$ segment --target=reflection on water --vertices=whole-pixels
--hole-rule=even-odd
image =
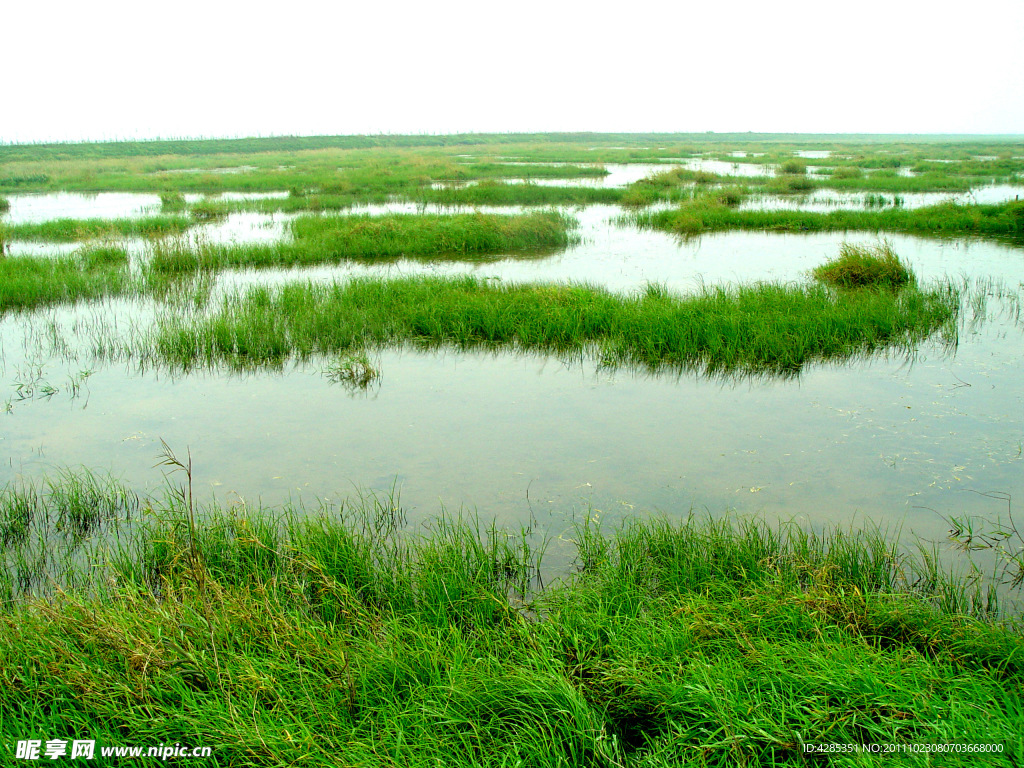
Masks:
[[[39,222],[62,218],[84,219],[93,218],[129,218],[159,213],[160,201],[158,194],[134,193],[102,193],[92,194],[59,192],[57,193],[19,194],[4,195],[10,201],[10,211],[2,216],[2,221],[14,224]]]

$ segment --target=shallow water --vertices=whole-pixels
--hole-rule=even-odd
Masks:
[[[156,488],[163,478],[154,465],[163,439],[178,452],[193,451],[198,497],[280,503],[289,499],[341,499],[360,487],[386,491],[396,485],[412,520],[463,507],[515,527],[535,518],[552,536],[565,533],[575,518],[594,513],[612,523],[630,513],[736,510],[821,524],[868,520],[941,540],[947,528],[941,517],[966,511],[995,519],[1007,504],[982,492],[1024,497],[1024,336],[1012,303],[992,296],[978,324],[965,323],[955,354],[937,342],[924,344],[912,360],[879,356],[850,363],[809,366],[797,380],[711,380],[693,375],[600,370],[595,363],[506,354],[390,350],[375,355],[383,377],[366,391],[348,390],[322,375],[327,361],[316,360],[286,371],[241,376],[210,372],[180,376],[92,358],[93,346],[133,337],[165,309],[148,301],[119,300],[3,317],[0,331],[0,483],[77,464],[111,472],[139,488]],[[876,243],[870,234],[721,233],[687,240],[615,225],[617,206],[564,209],[580,218],[581,244],[554,254],[514,254],[475,264],[400,260],[384,265],[347,264],[300,270],[231,270],[218,277],[215,293],[247,285],[303,279],[330,281],[358,275],[470,274],[510,281],[582,281],[630,292],[656,281],[680,292],[725,282],[805,280],[810,269],[836,254],[844,241]],[[996,278],[1017,295],[1024,284],[1024,250],[992,241],[889,236],[893,246],[925,282],[948,276],[973,280]],[[159,212],[156,194],[54,195],[12,195],[9,221],[36,221],[59,217],[131,216]],[[291,215],[237,214],[197,228],[192,237],[247,243],[284,237]],[[865,195],[820,191],[804,198],[759,198],[744,205],[812,208],[863,207]],[[607,166],[610,176],[569,182],[618,186],[672,165]],[[976,189],[962,202],[996,202],[1024,192],[1024,188],[1004,185]],[[397,203],[353,208],[352,214],[463,210]],[[939,195],[901,195],[907,208],[950,199]],[[41,252],[67,252],[76,246],[14,245]],[[129,241],[134,253],[145,254],[142,241]]]
[[[941,516],[966,510],[995,517],[1006,504],[971,491],[1024,494],[1022,326],[996,314],[1000,302],[990,299],[988,323],[964,331],[956,354],[927,343],[913,361],[880,357],[852,363],[811,366],[796,380],[717,381],[686,375],[599,370],[595,363],[503,354],[390,350],[376,356],[383,378],[366,392],[348,390],[323,376],[324,361],[247,376],[201,373],[180,377],[89,359],[92,338],[131,336],[133,323],[144,328],[158,309],[150,304],[119,301],[7,317],[0,321],[7,413],[0,413],[0,482],[78,464],[111,471],[138,486],[157,487],[163,479],[154,467],[162,438],[178,451],[192,449],[199,497],[279,503],[290,499],[340,499],[360,487],[385,491],[396,484],[413,519],[464,506],[514,526],[533,517],[557,535],[576,517],[594,512],[611,521],[635,511],[735,510],[820,523],[870,519],[935,538],[945,531]],[[389,266],[230,273],[221,286],[307,277],[328,280],[351,274],[473,273],[510,280],[581,280],[629,291],[655,280],[680,291],[724,281],[805,279],[806,271],[837,251],[843,236],[727,233],[682,243],[666,235],[612,226],[615,207],[591,206],[580,213],[584,243],[562,253],[536,260],[509,258],[483,265],[401,263]],[[1011,287],[1024,282],[1022,251],[992,242],[947,241],[895,236],[894,246],[925,281],[945,275],[1000,276]],[[45,397],[43,383],[58,391]]]

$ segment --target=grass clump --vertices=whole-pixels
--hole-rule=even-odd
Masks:
[[[568,532],[577,572],[531,594],[544,552],[524,535],[450,515],[436,518],[413,535],[395,498],[355,500],[333,510],[195,507],[186,491],[142,502],[148,511],[134,538],[79,568],[93,577],[49,599],[9,599],[0,608],[1,744],[87,727],[99,749],[140,733],[153,742],[209,745],[219,765],[408,765],[663,768],[692,764],[806,766],[805,743],[906,744],[900,764],[933,766],[934,754],[912,750],[918,744],[993,744],[1009,766],[1024,758],[1020,719],[1024,706],[1024,640],[1013,623],[995,618],[972,588],[902,554],[896,542],[871,529],[812,531],[748,520],[632,519],[613,532],[585,523]],[[952,755],[942,764],[978,764],[978,755]],[[871,755],[861,754],[850,765],[882,765]]]
[[[464,348],[483,345],[567,356],[595,355],[606,364],[702,371],[706,373],[794,373],[813,360],[839,359],[896,345],[911,345],[940,329],[949,329],[959,310],[958,292],[951,287],[899,293],[861,292],[837,295],[822,285],[755,284],[750,286],[706,288],[696,295],[678,296],[655,285],[636,295],[620,295],[586,285],[514,285],[471,278],[412,277],[399,279],[356,279],[338,285],[292,284],[276,289],[258,288],[230,297],[209,317],[172,318],[163,322],[154,338],[144,341],[138,352],[177,368],[225,363],[240,367],[279,365],[290,356],[332,355],[361,349],[409,343]]]
[[[782,163],[778,167],[778,173],[786,175],[806,175],[807,171],[807,165],[803,161],[796,159],[789,159]]]
[[[291,222],[292,240],[266,244],[214,244],[203,241],[172,240],[154,244],[148,271],[163,274],[176,274],[241,266],[253,267],[294,266],[337,262],[347,259],[375,261],[404,258],[427,259],[478,259],[496,254],[523,254],[534,256],[546,253],[546,249],[563,248],[578,241],[575,219],[557,212],[536,212],[514,215],[482,214],[432,215],[394,214],[375,216],[305,215]]]
[[[114,219],[57,219],[41,222],[29,222],[6,225],[8,239],[12,240],[66,243],[83,241],[107,237],[130,236],[150,238],[157,238],[184,233],[193,223],[188,217],[177,215],[160,215],[136,218]]]
[[[381,375],[380,368],[372,363],[365,351],[352,354],[347,354],[330,363],[324,370],[324,374],[332,383],[339,384],[350,390],[366,391],[374,382],[379,380]]]
[[[575,220],[557,212],[539,212],[514,215],[481,214],[431,215],[396,214],[381,216],[302,216],[292,222],[292,231],[297,241],[318,245],[340,258],[375,256],[393,257],[410,255],[491,253],[524,249],[564,247],[573,242],[568,232],[575,227]]]
[[[817,280],[832,286],[843,288],[882,288],[897,290],[913,282],[914,275],[893,250],[892,244],[886,241],[874,246],[858,245],[846,242],[842,244],[837,258],[815,268],[812,273]]]
[[[227,217],[231,210],[229,205],[219,201],[203,199],[188,206],[188,212],[193,219],[198,222],[211,222],[223,220]]]
[[[513,184],[490,180],[486,180],[470,186],[433,189],[425,189],[417,195],[420,202],[444,205],[486,205],[490,206],[511,205],[582,205],[600,203],[618,203],[623,194],[622,189],[578,186],[554,186],[529,183]]]
[[[86,247],[80,250],[78,255],[86,270],[95,270],[105,268],[122,268],[128,265],[129,258],[128,253],[123,247],[112,245],[97,245],[90,247]]]
[[[133,288],[127,268],[127,255],[122,262],[119,248],[103,248],[98,257],[93,249],[79,255],[59,258],[9,257],[0,259],[0,315],[12,310],[27,309],[49,304],[98,298],[120,294]]]
[[[181,212],[185,210],[187,205],[185,197],[180,191],[173,191],[160,192],[161,210],[168,213],[175,212]]]
[[[6,197],[0,196],[0,214],[5,213],[9,211],[11,206],[9,201]]]
[[[883,210],[836,209],[825,213],[799,210],[748,210],[719,205],[703,196],[684,202],[675,209],[655,212],[637,211],[623,216],[620,221],[642,227],[661,229],[687,236],[706,231],[744,229],[791,232],[838,231],[860,230],[869,231],[901,231],[919,234],[993,236],[1017,236],[1024,231],[1024,222],[1015,202],[991,205],[963,205],[952,202],[912,209],[895,204]]]

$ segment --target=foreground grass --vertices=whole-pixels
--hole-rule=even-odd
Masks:
[[[902,766],[1017,764],[1024,758],[1024,641],[1018,628],[992,620],[991,601],[943,576],[933,563],[912,560],[878,532],[832,530],[816,535],[793,525],[776,527],[753,521],[634,520],[612,533],[586,525],[568,533],[576,550],[576,575],[539,593],[524,591],[536,579],[541,553],[526,536],[444,516],[416,536],[405,532],[394,500],[369,499],[333,511],[196,508],[187,492],[134,501],[122,486],[70,473],[42,488],[23,485],[0,494],[0,521],[15,518],[21,528],[64,520],[64,538],[88,523],[70,514],[85,491],[96,490],[94,522],[131,515],[134,535],[83,560],[78,570],[93,577],[46,600],[18,598],[0,608],[0,749],[12,755],[16,740],[89,738],[102,746],[175,744],[213,748],[205,764],[224,766],[566,766],[595,767],[889,765],[892,754],[805,754],[805,744],[899,745]],[[991,745],[1001,753],[936,755],[909,750],[930,745]],[[7,555],[26,541],[4,534]]]
[[[899,293],[860,291],[838,294],[821,285],[758,284],[733,288],[707,288],[695,295],[679,297],[655,285],[637,295],[620,295],[586,285],[509,285],[469,277],[453,278],[414,277],[399,279],[357,279],[336,285],[292,284],[276,289],[258,288],[230,297],[209,317],[183,317],[166,320],[141,351],[177,368],[226,363],[241,367],[280,364],[285,358],[407,343],[463,347],[486,345],[576,357],[593,351],[607,364],[722,372],[795,372],[812,360],[841,359],[891,346],[911,345],[943,328],[952,332],[959,305],[959,293],[949,286],[926,290],[909,289]]]
[[[686,201],[675,209],[662,211],[639,211],[623,216],[623,221],[638,226],[665,230],[683,235],[733,229],[753,229],[788,232],[865,230],[870,231],[900,231],[921,234],[959,234],[1024,237],[1024,202],[1011,202],[995,205],[964,205],[948,203],[914,209],[856,210],[838,209],[824,213],[795,210],[741,210],[706,195]]]

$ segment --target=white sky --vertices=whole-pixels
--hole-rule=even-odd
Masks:
[[[1024,0],[976,0],[970,3],[876,0],[840,4],[823,0],[730,0],[702,5],[644,0],[614,3],[523,0],[513,3],[436,1],[369,3],[175,1],[171,2],[27,2],[11,0],[0,15],[5,72],[0,82],[0,141],[21,141],[290,134],[411,133],[558,131],[704,131],[1024,134]]]

